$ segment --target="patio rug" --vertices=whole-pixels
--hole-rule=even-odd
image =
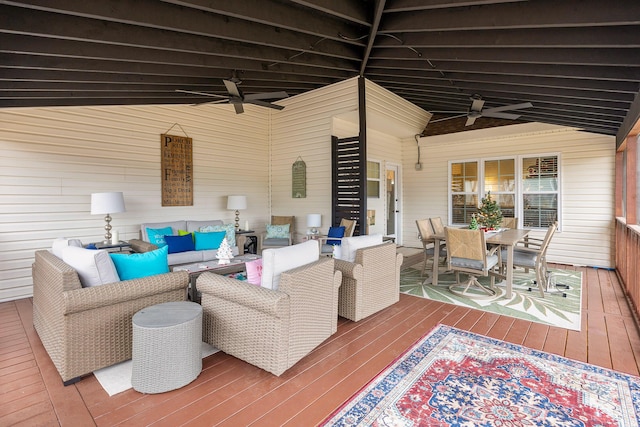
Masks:
[[[390,365],[325,421],[325,426],[487,426],[638,426],[640,407],[640,378],[587,364],[442,325],[439,325]]]
[[[581,326],[581,298],[582,276],[581,272],[568,270],[554,269],[549,270],[557,283],[567,285],[570,289],[557,289],[567,294],[563,298],[560,293],[546,293],[545,298],[541,298],[536,287],[529,291],[532,281],[536,277],[534,272],[524,273],[522,269],[514,271],[514,278],[513,295],[510,300],[504,299],[505,287],[496,279],[496,287],[499,291],[495,298],[483,300],[460,297],[453,294],[447,289],[449,285],[455,283],[455,272],[439,273],[438,286],[434,286],[430,284],[431,273],[429,264],[424,277],[420,275],[422,263],[401,271],[400,286],[400,292],[411,295],[480,310],[563,328],[579,331]],[[480,282],[488,285],[491,280],[487,277],[479,277]],[[466,274],[461,274],[461,280],[466,278]]]
[[[132,388],[131,380],[132,370],[132,360],[128,360],[117,364],[103,368],[93,372],[94,375],[108,395],[111,396],[125,391]],[[204,358],[219,351],[219,350],[207,343],[202,342],[202,357]]]

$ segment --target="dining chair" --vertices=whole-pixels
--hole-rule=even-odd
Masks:
[[[433,217],[428,220],[431,222],[432,228],[435,234],[442,235],[444,234],[445,227],[443,222],[441,218],[439,217]]]
[[[439,256],[437,260],[434,257],[435,249],[434,245],[435,243],[433,228],[429,219],[421,219],[415,221],[418,229],[418,234],[423,246],[424,253],[424,257],[421,275],[424,276],[426,269],[427,259],[432,258],[434,262],[439,262],[439,258],[445,258],[446,256],[445,242],[440,240]]]
[[[456,295],[473,299],[485,299],[493,297],[498,294],[495,288],[495,276],[501,274],[495,268],[501,268],[501,254],[498,246],[488,249],[486,244],[484,231],[459,228],[445,227],[445,234],[448,269],[456,271],[456,283],[449,287],[449,291]],[[479,282],[478,276],[490,276],[490,286],[486,287]],[[460,282],[460,272],[468,274],[470,278],[464,283]]]
[[[513,256],[513,266],[524,268],[526,273],[530,269],[534,270],[536,274],[535,285],[536,283],[540,294],[543,298],[548,288],[548,273],[546,256],[549,245],[558,225],[557,221],[548,227],[547,231],[543,239],[539,239],[528,237],[524,240],[520,242],[514,247]],[[506,259],[505,249],[502,249],[502,260]]]
[[[518,227],[518,218],[504,217],[503,217],[499,228],[517,229]]]

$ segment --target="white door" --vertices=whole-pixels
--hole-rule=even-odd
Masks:
[[[400,188],[399,165],[387,163],[385,167],[386,186],[386,231],[385,235],[396,239],[396,243],[401,244],[399,240],[402,236],[401,229],[401,216],[400,207],[402,206],[400,196]]]

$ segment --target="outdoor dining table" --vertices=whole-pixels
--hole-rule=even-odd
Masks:
[[[514,247],[517,242],[524,239],[532,230],[526,229],[505,229],[494,232],[487,232],[485,240],[487,244],[500,245],[506,248],[507,255],[506,278],[505,276],[506,288],[505,298],[509,299],[512,297],[513,277],[513,257]],[[433,264],[432,284],[437,287],[438,281],[438,263],[436,257]],[[441,242],[445,240],[445,234],[433,234],[435,248],[438,248]]]

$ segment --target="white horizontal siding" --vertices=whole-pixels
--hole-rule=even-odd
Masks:
[[[232,223],[235,214],[226,210],[226,195],[231,194],[247,194],[249,208],[240,214],[242,225],[245,219],[257,227],[264,227],[268,211],[268,116],[265,109],[247,106],[245,114],[236,115],[232,107],[227,105],[189,106],[92,107],[0,109],[0,269],[0,301],[22,298],[32,295],[31,266],[35,250],[49,248],[56,237],[76,237],[86,243],[101,240],[104,234],[104,216],[90,214],[90,193],[104,191],[124,191],[127,212],[113,215],[112,225],[123,240],[138,237],[139,223],[180,219],[221,219]],[[179,123],[168,133],[193,137],[194,187],[194,205],[186,207],[161,207],[160,134],[167,132],[175,123]]]
[[[415,141],[403,141],[404,166],[405,234],[405,245],[419,247],[415,223],[416,219],[440,216],[446,221],[448,217],[448,161],[455,160],[548,153],[559,153],[561,160],[561,223],[562,229],[553,238],[549,251],[549,259],[553,262],[575,265],[613,267],[614,228],[615,138],[555,126],[536,124],[525,124],[419,139],[423,171],[415,171],[414,165],[417,160],[417,150]],[[541,237],[542,231],[536,231],[531,234]]]

